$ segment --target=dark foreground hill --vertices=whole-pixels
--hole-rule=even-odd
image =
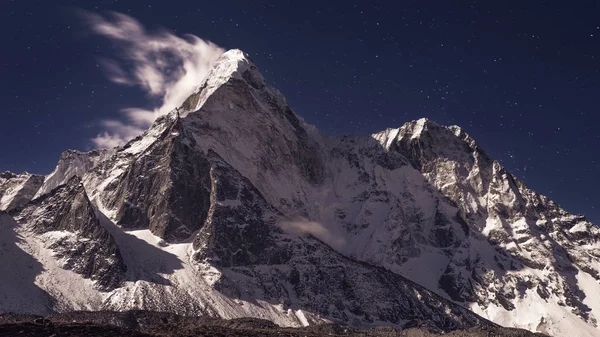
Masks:
[[[141,311],[131,311],[129,312],[75,312],[44,317],[32,315],[4,314],[0,315],[0,336],[39,337],[136,337],[201,337],[240,336],[253,337],[264,336],[297,337],[335,336],[394,337],[423,337],[442,336],[429,328],[417,327],[401,331],[390,327],[381,327],[365,330],[357,329],[341,325],[327,324],[298,328],[288,328],[280,327],[269,321],[251,318],[229,320],[199,317],[187,317],[164,313]],[[523,337],[546,336],[519,329],[486,326],[451,332],[443,335],[455,337]]]

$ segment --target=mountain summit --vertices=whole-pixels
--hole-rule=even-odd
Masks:
[[[441,331],[496,323],[562,336],[576,329],[581,336],[600,336],[596,321],[600,306],[594,295],[600,292],[600,230],[582,217],[569,214],[547,198],[529,189],[489,156],[459,126],[445,127],[424,118],[368,136],[325,136],[294,113],[278,90],[269,86],[254,64],[239,49],[225,52],[191,96],[180,107],[161,117],[143,134],[118,149],[64,153],[55,170],[45,178],[4,173],[0,177],[0,195],[5,210],[0,221],[13,235],[3,236],[3,245],[20,249],[40,267],[35,274],[15,265],[16,275],[2,276],[11,282],[26,282],[45,296],[38,301],[23,293],[0,305],[0,310],[38,313],[71,310],[114,310],[141,309],[232,318],[249,316],[267,318],[280,325],[299,326],[331,321],[360,325],[426,326]],[[3,262],[8,265],[22,262],[5,254]]]

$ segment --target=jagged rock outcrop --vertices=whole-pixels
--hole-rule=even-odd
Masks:
[[[6,211],[23,206],[31,200],[42,185],[44,181],[44,176],[26,173],[18,175],[10,172],[2,172],[0,175],[0,211],[4,210]]]
[[[182,127],[178,115],[163,116],[158,122],[163,127],[155,140],[143,153],[133,154],[126,152],[132,145],[122,149],[108,162],[101,165],[100,172],[115,162],[125,159],[129,163],[116,180],[105,188],[101,197],[102,203],[105,207],[115,210],[114,218],[117,224],[124,228],[149,228],[153,234],[162,238],[169,242],[175,242],[189,238],[195,231],[199,230],[208,212],[210,193],[209,168],[205,158],[193,150],[195,140]]]
[[[46,246],[61,263],[61,267],[75,272],[94,281],[100,290],[109,290],[118,286],[122,280],[126,268],[113,238],[105,228],[101,226],[79,178],[74,175],[66,184],[58,187],[39,198],[35,199],[20,210],[12,210],[16,214],[15,218],[19,224],[25,225],[28,230],[44,238]]]
[[[255,265],[286,264],[293,252],[290,246],[284,244],[285,240],[278,240],[277,232],[282,232],[276,225],[277,218],[282,215],[277,210],[270,206],[256,188],[229,165],[217,154],[209,149],[207,157],[210,164],[210,176],[211,184],[210,207],[207,213],[206,220],[198,234],[194,238],[193,247],[195,251],[193,258],[200,261],[207,261],[219,267],[229,267]]]

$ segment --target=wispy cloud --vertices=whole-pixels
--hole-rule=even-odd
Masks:
[[[298,219],[300,220],[279,223],[279,227],[285,231],[300,234],[309,234],[326,243],[337,250],[343,249],[346,243],[345,239],[342,236],[332,232],[320,223],[303,219]]]
[[[137,20],[129,16],[114,12],[104,15],[81,11],[81,16],[92,32],[110,39],[117,47],[118,53],[114,58],[101,60],[102,67],[111,81],[118,84],[139,87],[152,98],[158,100],[161,104],[150,110],[133,107],[123,109],[124,121],[106,120],[102,123],[106,130],[91,140],[97,147],[112,147],[121,145],[144,131],[158,117],[177,107],[191,94],[202,78],[206,76],[212,65],[225,50],[216,45],[189,33],[180,37],[165,30],[149,31]]]

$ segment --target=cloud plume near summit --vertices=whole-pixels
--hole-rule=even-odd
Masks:
[[[137,20],[124,14],[112,12],[107,15],[85,12],[80,12],[81,16],[93,33],[110,39],[117,48],[118,52],[113,59],[105,59],[100,61],[108,77],[112,82],[123,85],[140,87],[149,97],[158,101],[160,105],[151,110],[134,107],[122,109],[125,122],[118,120],[105,120],[101,122],[106,131],[91,139],[96,147],[112,147],[121,145],[144,131],[159,116],[167,113],[179,105],[190,95],[224,50],[213,43],[190,34],[179,37],[165,30],[149,31]]]

